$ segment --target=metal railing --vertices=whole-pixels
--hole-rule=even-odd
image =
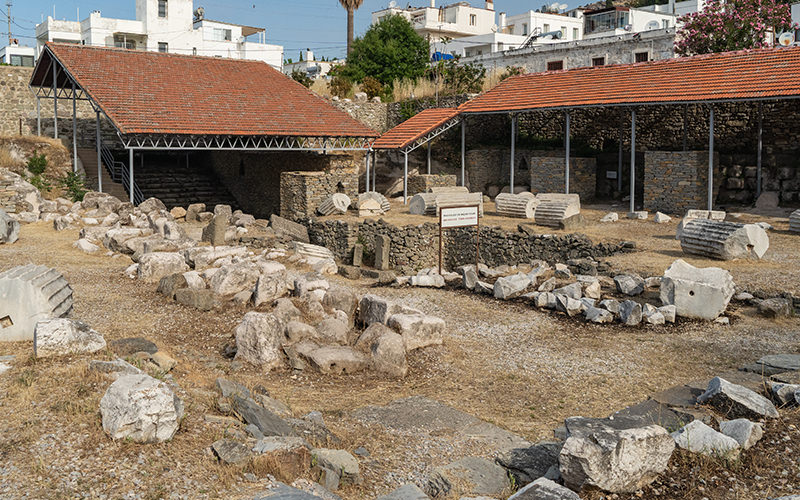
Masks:
[[[115,160],[113,153],[105,146],[101,146],[101,158],[113,181],[118,183],[122,183],[124,190],[130,195],[131,191],[130,172],[125,163]],[[137,184],[133,181],[133,197],[134,205],[138,205],[144,201],[144,196]]]

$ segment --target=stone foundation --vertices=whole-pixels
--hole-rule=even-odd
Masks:
[[[425,193],[429,192],[429,189],[435,187],[453,187],[457,185],[457,180],[455,175],[437,174],[420,174],[422,175],[410,176],[408,180],[408,195],[412,196],[419,193]]]
[[[302,220],[313,216],[321,202],[333,193],[344,193],[353,200],[357,199],[358,193],[358,169],[351,168],[326,171],[302,172],[283,172],[280,177],[280,190],[281,194],[280,215],[285,218],[292,220]]]
[[[560,156],[531,156],[527,158],[530,176],[530,190],[534,193],[565,193],[565,166],[566,162],[565,154]],[[581,201],[587,201],[595,198],[596,188],[596,179],[597,163],[595,158],[570,158],[570,193],[579,194]]]
[[[645,155],[644,182],[644,206],[646,210],[659,211],[675,214],[682,214],[689,209],[705,209],[707,204],[708,166],[708,151],[680,151],[676,152],[662,151],[647,151]],[[715,171],[713,192],[715,200],[722,180],[719,173]],[[716,152],[714,158],[715,167],[719,165],[719,156]]]

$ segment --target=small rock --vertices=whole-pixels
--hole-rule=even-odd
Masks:
[[[215,454],[221,462],[228,464],[240,464],[248,460],[252,455],[251,450],[245,445],[229,439],[222,439],[213,443],[211,447]]]
[[[706,392],[698,397],[697,402],[708,404],[730,418],[751,418],[756,419],[767,417],[777,418],[779,414],[774,406],[769,400],[749,389],[729,382],[721,377],[716,377],[710,381]]]
[[[713,455],[722,458],[734,460],[739,457],[739,443],[734,439],[721,433],[716,431],[699,420],[695,420],[673,433],[672,436],[678,446],[689,451],[706,455]]]
[[[735,419],[737,420],[725,421],[720,422],[720,431],[724,434],[734,439],[738,442],[739,446],[746,450],[750,448],[763,437],[763,428],[761,424],[752,422],[746,419]]]
[[[655,223],[660,224],[667,223],[671,221],[672,219],[671,217],[661,212],[657,212],[655,215],[654,220]]]

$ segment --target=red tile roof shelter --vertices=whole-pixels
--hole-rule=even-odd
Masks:
[[[492,114],[510,114],[512,124],[510,189],[514,188],[514,155],[517,115],[526,111],[563,110],[565,114],[565,180],[565,191],[569,193],[570,143],[570,110],[594,107],[625,107],[631,110],[631,211],[634,211],[636,108],[641,106],[702,104],[709,105],[709,210],[712,203],[714,119],[713,103],[800,99],[800,47],[729,52],[632,64],[590,67],[523,75],[508,78],[489,91],[459,106],[458,111],[462,119],[469,115]],[[374,144],[401,150],[415,141],[424,140],[430,125],[424,118],[412,123],[413,118],[386,133]],[[462,185],[464,181],[465,160],[462,153]],[[761,168],[761,147],[758,151],[759,180]],[[462,120],[462,152],[465,147]]]

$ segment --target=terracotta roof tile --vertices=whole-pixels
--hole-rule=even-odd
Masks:
[[[715,54],[626,65],[614,65],[523,75],[509,78],[484,94],[460,106],[458,111],[465,113],[522,111],[535,109],[632,104],[667,104],[673,102],[690,102],[790,97],[800,97],[800,48],[776,48]]]
[[[78,83],[98,104],[123,134],[238,135],[265,136],[378,137],[377,133],[330,104],[304,87],[263,62],[167,54],[119,49],[48,43],[47,48],[65,67]],[[50,86],[46,70],[45,51],[31,80],[31,86]]]
[[[400,149],[409,145],[459,115],[458,108],[433,108],[424,110],[385,133],[373,144],[373,149]]]

